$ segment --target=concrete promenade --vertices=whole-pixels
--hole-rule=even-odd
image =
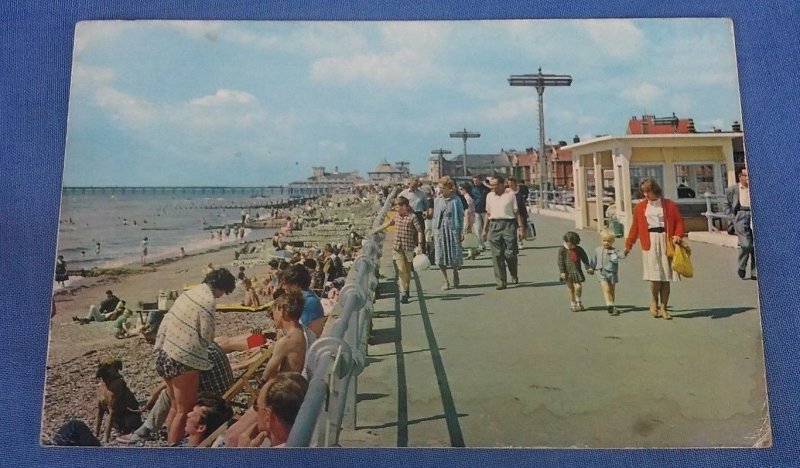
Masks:
[[[641,278],[641,252],[638,245],[622,263],[616,301],[623,313],[617,317],[607,315],[596,277],[587,275],[583,298],[587,312],[570,312],[565,286],[559,282],[555,256],[563,234],[574,224],[554,217],[535,216],[539,237],[520,251],[520,284],[497,292],[488,255],[464,263],[460,288],[442,292],[439,270],[426,270],[417,277],[410,304],[400,305],[393,282],[395,275],[388,249],[382,259],[381,295],[376,303],[368,365],[358,379],[356,425],[351,427],[352,415],[346,415],[340,442],[344,447],[649,447],[756,446],[770,442],[760,317],[756,282],[737,278],[735,249],[692,242],[695,277],[672,285],[672,321],[651,318],[647,311],[649,287]],[[582,246],[590,253],[600,243],[596,233],[581,230]]]

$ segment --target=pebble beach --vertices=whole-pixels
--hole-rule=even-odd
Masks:
[[[120,359],[123,363],[122,374],[139,401],[144,403],[161,380],[153,367],[152,348],[140,335],[119,339],[114,337],[113,322],[92,322],[81,326],[73,320],[74,316],[85,317],[91,305],[100,303],[108,289],[127,303],[129,309],[136,311],[138,302],[156,302],[160,290],[179,290],[202,281],[208,264],[228,268],[234,275],[242,265],[248,277],[264,278],[268,273],[271,244],[268,240],[244,243],[244,247],[257,253],[237,258],[237,250],[242,250],[243,244],[221,246],[209,251],[165,259],[145,266],[129,265],[109,273],[82,279],[74,285],[56,291],[53,296],[56,312],[51,321],[47,361],[46,385],[43,406],[41,441],[46,444],[53,433],[66,421],[75,418],[83,421],[95,430],[97,382],[95,375],[98,361],[105,358]],[[274,326],[264,312],[217,312],[216,336],[243,334],[256,327],[268,330]],[[336,239],[348,225],[335,231],[331,225],[323,225],[290,234],[290,239],[301,239],[304,244],[301,250]],[[375,204],[371,202],[356,205],[351,209],[343,207],[339,210],[342,218],[349,213],[348,223],[355,222],[362,227],[372,220],[365,214],[375,211]],[[243,289],[238,288],[233,293],[220,299],[219,303],[240,303],[244,294]],[[139,325],[139,315],[135,311],[131,319]],[[232,364],[237,363],[236,353],[229,355]],[[108,445],[118,445],[113,439],[114,433]]]

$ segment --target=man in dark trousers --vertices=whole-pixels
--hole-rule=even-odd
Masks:
[[[475,219],[472,227],[472,231],[478,238],[479,247],[482,251],[486,251],[486,245],[482,236],[487,219],[486,216],[486,199],[487,195],[491,190],[485,184],[480,174],[474,174],[472,177],[472,184],[471,195],[473,199],[475,214]]]
[[[514,194],[506,187],[502,177],[498,176],[490,178],[491,191],[486,198],[486,211],[488,220],[482,231],[483,238],[487,240],[490,246],[497,290],[506,289],[508,281],[506,267],[511,277],[511,284],[518,284],[518,264],[517,260],[518,248],[518,233],[524,233]]]
[[[756,279],[756,266],[754,249],[749,184],[747,168],[741,170],[738,183],[726,190],[725,213],[728,217],[738,238],[739,251],[738,256],[738,276],[745,280],[748,257],[750,261],[750,279]]]

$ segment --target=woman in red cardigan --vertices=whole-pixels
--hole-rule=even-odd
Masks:
[[[671,267],[673,244],[680,244],[685,233],[683,219],[675,202],[662,197],[662,189],[653,178],[644,178],[639,185],[644,199],[634,207],[632,223],[625,244],[625,256],[639,239],[643,252],[643,279],[650,282],[652,295],[649,308],[651,316],[668,320],[673,319],[667,310],[670,292],[670,281],[675,281],[679,279]]]

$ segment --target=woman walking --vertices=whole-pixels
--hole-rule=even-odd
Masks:
[[[159,328],[154,348],[155,366],[157,372],[165,381],[168,394],[172,402],[170,412],[167,441],[171,445],[176,445],[182,440],[187,415],[194,407],[198,393],[200,371],[205,371],[214,367],[208,352],[208,346],[214,342],[216,300],[234,290],[236,279],[227,269],[221,268],[212,271],[206,275],[202,283],[179,296],[164,318]]]
[[[463,254],[461,244],[464,238],[463,230],[464,222],[464,207],[461,201],[455,194],[455,186],[451,178],[445,175],[439,182],[440,194],[434,201],[432,224],[436,232],[435,246],[435,261],[443,275],[442,291],[450,289],[450,284],[447,273],[448,268],[453,269],[453,286],[457,288],[460,284],[458,270],[463,264]]]
[[[661,188],[653,178],[644,178],[639,185],[643,198],[633,209],[633,219],[625,244],[624,254],[627,255],[637,240],[641,242],[643,263],[643,279],[650,282],[651,298],[649,310],[654,318],[673,319],[667,310],[670,294],[670,281],[678,281],[678,275],[673,272],[671,266],[674,244],[680,244],[685,233],[683,220],[676,204],[671,200],[663,198]]]
[[[69,280],[67,265],[62,255],[58,255],[55,267],[55,279],[58,284],[62,287],[66,287],[66,281]]]

